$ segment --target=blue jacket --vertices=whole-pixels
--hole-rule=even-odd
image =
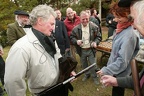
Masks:
[[[139,38],[134,32],[132,26],[129,26],[128,28],[119,33],[114,36],[113,41],[111,54],[107,64],[107,66],[102,68],[102,72],[105,74],[114,76],[119,77],[130,75],[131,71],[130,63],[132,59],[133,58],[134,58],[137,53],[139,49]]]

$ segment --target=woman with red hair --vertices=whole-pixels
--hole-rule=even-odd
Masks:
[[[134,33],[133,27],[131,25],[133,22],[129,15],[130,13],[130,7],[119,7],[117,2],[116,2],[112,4],[110,11],[114,16],[115,17],[115,21],[118,23],[114,34],[113,41],[112,49],[110,57],[108,61],[107,66],[104,66],[100,71],[96,72],[101,75],[110,75],[116,77],[122,77],[129,76],[131,73],[131,68],[130,63],[131,61],[137,53],[139,49],[139,40],[138,36]],[[113,87],[112,92],[112,96],[124,96],[124,88],[117,86],[119,87]]]

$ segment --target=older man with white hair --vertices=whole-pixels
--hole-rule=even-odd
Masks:
[[[10,24],[8,24],[7,31],[7,35],[8,43],[9,45],[13,45],[18,39],[22,37],[26,34],[26,30],[30,27],[32,27],[30,25],[29,18],[29,14],[26,12],[22,10],[17,10],[14,12],[15,16],[15,22]]]
[[[39,5],[34,8],[33,9],[30,14],[30,21],[32,26],[33,27],[28,30],[26,35],[21,38],[12,46],[6,59],[5,78],[4,76],[5,84],[5,88],[7,92],[8,96],[26,96],[27,84],[30,91],[32,94],[36,94],[41,92],[46,89],[58,83],[59,73],[59,63],[58,59],[61,57],[59,48],[58,47],[55,41],[54,43],[51,37],[51,34],[55,27],[55,22],[56,14],[52,8],[46,5]],[[62,93],[66,90],[58,91],[58,90],[52,93],[46,93],[40,96],[67,96],[67,93],[66,95],[62,95]],[[25,81],[27,78],[27,83]],[[60,90],[62,89],[61,87]]]

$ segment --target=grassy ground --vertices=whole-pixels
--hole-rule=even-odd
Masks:
[[[75,82],[72,82],[74,89],[74,91],[72,92],[70,92],[70,96],[111,96],[112,87],[107,87],[103,88],[101,84],[97,85],[95,85],[92,78],[91,78],[85,82],[82,82],[83,75],[78,78],[77,79]],[[106,65],[106,64],[108,60],[108,58],[104,58],[102,62],[100,62],[100,60],[101,52],[97,52],[97,63],[100,68]],[[107,37],[107,27],[102,27],[103,39],[104,41]],[[133,92],[132,90],[128,89],[126,89],[125,94],[125,96],[132,96]],[[81,65],[79,60],[79,56],[77,54],[77,59],[79,63],[77,67],[77,68],[79,71],[82,70]]]
[[[69,96],[111,96],[111,89],[113,88],[109,87],[102,88],[102,85],[101,84],[97,85],[95,85],[91,77],[90,79],[89,79],[85,82],[80,81],[82,80],[83,75],[80,75],[82,76],[78,77],[76,81],[72,82],[73,88],[74,86],[74,91],[69,93]],[[108,59],[109,58],[104,58],[102,63],[100,63],[100,59],[101,53],[99,52],[97,52],[97,63],[100,68],[103,66],[105,66]],[[107,29],[106,27],[102,27],[103,33],[103,40],[107,38]],[[132,92],[133,94],[132,90],[126,89],[125,94],[125,96],[132,96]],[[77,59],[79,63],[78,62],[77,71],[78,71],[82,70],[81,65],[79,60],[79,56],[77,54]],[[5,55],[4,53],[3,57],[6,58],[8,53],[8,52],[10,48],[11,47],[8,47],[4,48]],[[30,94],[27,90],[27,96],[30,96]],[[5,96],[7,96],[6,93]]]

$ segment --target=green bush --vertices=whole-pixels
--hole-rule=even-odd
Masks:
[[[0,33],[0,44],[4,47],[8,45],[7,43],[7,39],[6,30],[2,31]]]

